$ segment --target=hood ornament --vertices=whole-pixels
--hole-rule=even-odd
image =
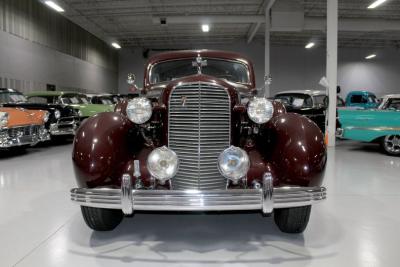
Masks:
[[[197,56],[195,61],[192,62],[192,66],[195,67],[197,67],[197,72],[198,74],[202,74],[202,67],[207,66],[207,60],[203,60],[201,56],[200,55],[199,53],[198,56]]]

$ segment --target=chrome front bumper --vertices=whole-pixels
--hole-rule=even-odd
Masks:
[[[51,124],[50,127],[49,131],[51,135],[55,136],[66,135],[75,135],[75,133],[78,127],[79,122],[74,120],[75,121],[69,122],[59,122]]]
[[[33,146],[40,142],[50,140],[50,136],[44,126],[39,126],[34,125],[30,126],[26,126],[11,128],[0,129],[0,149],[5,149],[15,147],[28,145]],[[38,129],[33,130],[36,126]]]
[[[263,187],[259,189],[238,189],[216,190],[198,191],[200,190],[136,190],[132,189],[131,181],[129,175],[124,175],[122,181],[121,189],[97,188],[99,189],[77,188],[71,190],[71,200],[82,206],[101,208],[116,209],[122,210],[124,214],[132,214],[135,210],[142,211],[229,211],[260,210],[265,214],[270,214],[274,209],[295,207],[311,205],[326,199],[326,189],[322,187],[272,187],[272,177],[264,175]]]

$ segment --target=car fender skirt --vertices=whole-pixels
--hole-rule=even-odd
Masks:
[[[125,116],[115,112],[109,112],[105,113],[100,113],[87,119],[77,131],[74,141],[72,157],[76,179],[79,186],[91,188],[105,186],[119,186],[121,182],[120,179],[121,175],[130,165],[128,161],[134,159],[133,151],[136,151],[135,144],[140,144],[137,139],[134,129],[134,124]]]
[[[318,186],[322,183],[327,157],[326,147],[324,141],[324,137],[321,131],[316,124],[306,117],[292,113],[287,113],[273,118],[270,125],[273,141],[271,159],[273,163],[277,168],[276,170],[278,174],[280,184],[285,184],[303,186]]]

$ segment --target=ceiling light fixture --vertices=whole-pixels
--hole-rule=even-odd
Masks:
[[[372,4],[368,6],[368,9],[373,9],[379,6],[385,2],[387,1],[385,0],[376,0],[376,1],[372,3]]]
[[[111,44],[114,48],[119,49],[121,49],[121,47],[118,43],[114,42]]]
[[[366,57],[364,58],[367,59],[371,59],[376,57],[376,54],[373,54],[369,55]]]
[[[45,4],[58,12],[64,12],[64,9],[54,2],[52,1],[45,1]]]
[[[201,27],[203,32],[209,32],[209,28],[210,29],[208,24],[203,24]]]
[[[304,47],[307,49],[309,49],[315,46],[315,43],[311,42],[309,43]]]

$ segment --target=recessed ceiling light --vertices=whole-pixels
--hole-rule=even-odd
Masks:
[[[207,24],[203,24],[202,27],[201,26],[203,32],[209,32],[209,25]]]
[[[364,58],[367,59],[371,59],[376,57],[376,54],[373,54],[369,55],[366,57]]]
[[[58,12],[64,12],[64,9],[54,2],[52,1],[45,1],[45,4]]]
[[[368,6],[368,9],[373,9],[379,6],[385,2],[387,1],[385,0],[376,0],[376,1],[372,3],[372,4]]]
[[[311,42],[309,43],[304,47],[307,49],[309,49],[315,46],[315,43]]]
[[[118,43],[114,42],[111,44],[114,48],[119,49],[121,49],[121,47]]]

